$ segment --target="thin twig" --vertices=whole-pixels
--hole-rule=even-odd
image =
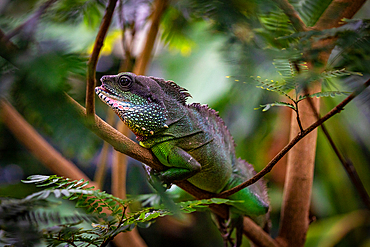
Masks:
[[[295,110],[296,114],[296,118],[301,134],[303,131],[303,129],[299,113],[298,103],[299,103],[298,101],[294,101],[296,108]]]
[[[96,71],[96,67],[101,49],[103,45],[105,37],[108,31],[109,25],[110,25],[117,0],[109,0],[102,22],[95,40],[93,50],[87,65],[87,73],[86,96],[86,108],[88,116],[93,116],[95,113],[95,91],[94,91],[96,84],[96,80],[95,75]]]
[[[370,198],[354,166],[351,161],[347,158],[343,157],[343,156],[335,144],[327,129],[323,123],[321,126],[322,130],[330,144],[333,150],[342,164],[348,175],[351,181],[355,187],[361,198],[363,202],[368,209],[370,209]],[[308,96],[307,96],[307,100],[314,114],[317,119],[320,119],[320,116],[313,104],[312,99]],[[307,88],[305,88],[305,94],[307,94],[308,95]]]
[[[263,169],[250,179],[235,187],[229,190],[222,192],[216,196],[224,198],[229,196],[256,182],[268,173],[281,158],[298,142],[308,134],[330,118],[336,114],[343,110],[344,106],[345,106],[354,98],[359,94],[367,87],[370,85],[370,79],[365,82],[363,86],[355,91],[340,103],[324,116],[311,125],[299,134],[286,145]]]

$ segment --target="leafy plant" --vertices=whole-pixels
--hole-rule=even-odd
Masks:
[[[173,215],[173,212],[160,205],[153,207],[145,207],[138,211],[134,212],[127,212],[128,207],[132,202],[132,200],[123,200],[105,192],[98,190],[93,187],[88,187],[88,182],[83,180],[72,180],[54,175],[49,176],[39,175],[32,175],[22,182],[30,184],[36,184],[39,188],[47,187],[38,192],[32,194],[23,199],[2,199],[0,206],[0,231],[1,235],[0,242],[8,244],[20,244],[30,242],[37,243],[43,240],[50,246],[58,246],[62,244],[69,246],[104,246],[114,238],[118,233],[122,232],[131,231],[135,226],[144,227],[148,227],[156,218],[168,215]],[[190,213],[199,209],[203,209],[211,204],[232,204],[233,200],[213,198],[209,199],[181,202],[176,204],[179,209],[182,213]],[[75,202],[76,207],[84,208],[87,214],[77,213],[62,217],[58,211],[47,212],[45,209],[50,209],[58,204],[47,200],[51,196]],[[83,222],[92,224],[89,229],[81,225]],[[45,211],[39,210],[42,207]]]

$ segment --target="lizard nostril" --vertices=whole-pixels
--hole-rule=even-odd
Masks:
[[[111,76],[107,75],[105,75],[101,77],[100,81],[103,83],[109,81]]]

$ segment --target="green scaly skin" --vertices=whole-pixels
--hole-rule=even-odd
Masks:
[[[245,161],[236,158],[233,139],[224,123],[214,110],[205,105],[196,104],[186,105],[186,99],[191,96],[186,89],[182,88],[173,82],[158,78],[137,75],[130,73],[119,73],[121,74],[101,77],[102,86],[95,88],[96,92],[102,101],[109,105],[121,119],[135,134],[143,147],[150,148],[155,155],[164,166],[169,168],[160,174],[160,178],[165,182],[170,183],[183,180],[187,180],[197,187],[209,192],[218,193],[229,189],[252,177],[255,173],[253,167]],[[233,212],[242,215],[248,215],[261,224],[265,223],[265,217],[260,217],[268,212],[269,204],[264,182],[260,181],[240,191],[229,197],[231,199],[244,201],[234,205]]]

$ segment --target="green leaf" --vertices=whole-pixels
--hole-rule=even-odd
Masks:
[[[222,198],[212,198],[210,199],[212,203],[217,204],[222,204],[227,203],[231,200],[223,198]]]
[[[29,180],[20,180],[24,183],[40,183],[48,180],[51,176],[39,175],[33,175],[26,178]]]
[[[263,27],[270,32],[273,36],[277,37],[282,36],[286,36],[291,34],[295,31],[289,19],[280,9],[277,9],[264,14],[259,15],[259,19]]]
[[[362,74],[357,72],[349,71],[343,68],[343,69],[327,71],[325,71],[319,75],[323,79],[328,79],[338,77],[351,75],[355,75],[362,76]]]
[[[61,192],[64,196],[69,197],[71,194],[68,190],[64,189],[62,190],[61,191]]]
[[[53,192],[56,198],[59,198],[61,194],[60,190],[53,190]]]
[[[98,7],[95,2],[91,2],[87,4],[86,5],[85,9],[83,9],[83,20],[85,25],[93,29],[97,28],[99,25],[100,24],[102,15]]]
[[[283,88],[284,84],[278,84],[278,82],[275,82],[272,80],[265,79],[265,81],[262,81],[260,77],[258,75],[256,78],[252,77],[250,78],[252,79],[258,82],[259,83],[255,86],[258,88],[273,92],[276,92],[288,98],[293,101],[294,101],[285,91]]]
[[[51,191],[49,190],[44,190],[42,194],[40,194],[39,198],[41,199],[45,199],[49,196]]]
[[[314,98],[315,97],[319,98],[322,97],[332,97],[341,96],[345,95],[346,96],[350,94],[350,92],[333,91],[329,91],[325,92],[320,92],[310,95],[300,95],[298,101],[298,102],[308,97]]]
[[[161,38],[164,42],[168,44],[170,49],[175,49],[181,52],[181,54],[185,56],[189,56],[192,50],[196,46],[195,42],[190,39],[187,33],[193,28],[193,24],[191,19],[186,19],[182,12],[178,9],[173,6],[169,6],[167,10],[163,16],[161,20],[162,35]]]
[[[271,107],[276,106],[281,106],[288,107],[294,110],[296,110],[296,107],[292,104],[285,102],[276,102],[268,104],[260,105],[260,107],[254,109],[256,110],[262,108],[263,108],[262,111],[266,111],[270,109]]]

